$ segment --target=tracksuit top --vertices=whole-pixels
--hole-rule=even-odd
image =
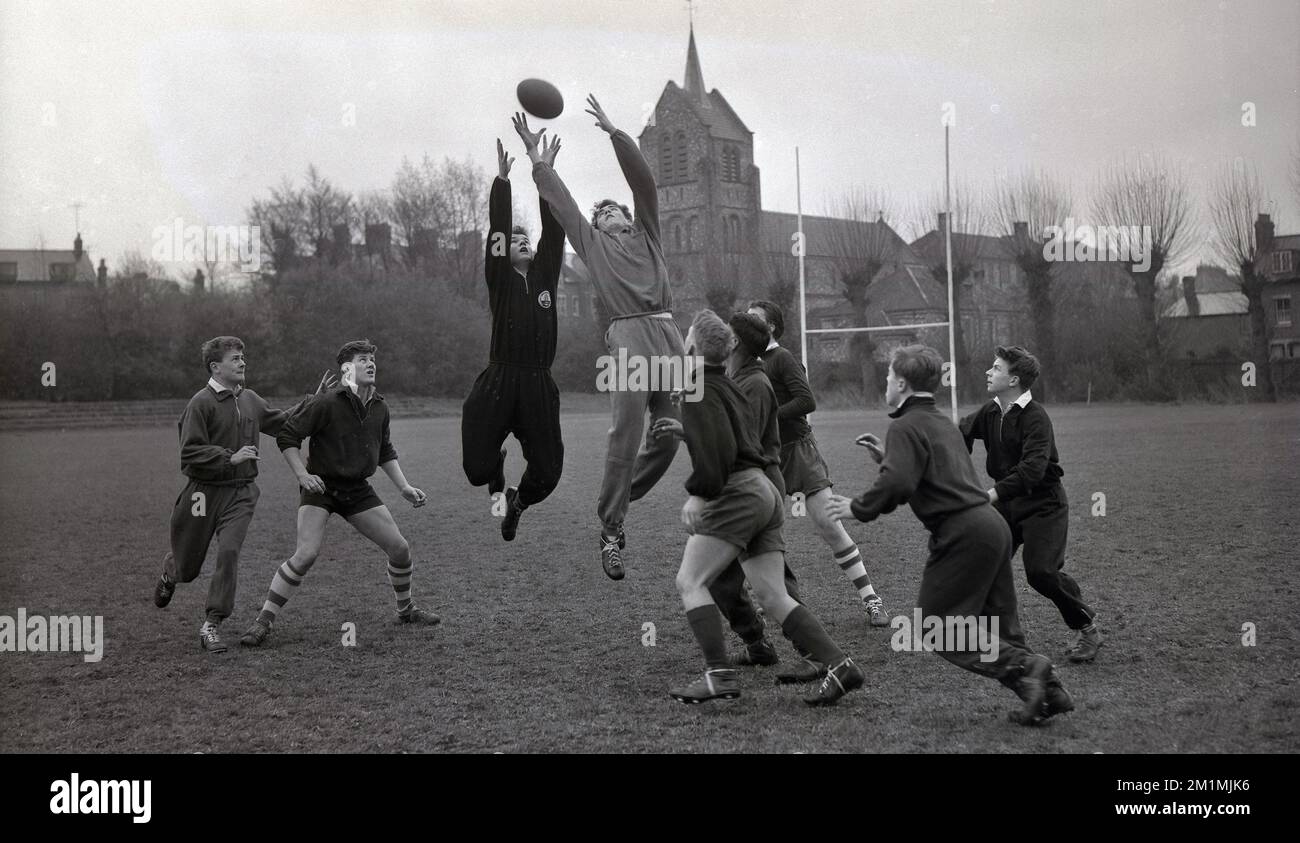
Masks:
[[[991,401],[960,421],[960,427],[969,453],[976,439],[986,442],[986,471],[994,481],[999,502],[1040,493],[1060,485],[1063,470],[1060,465],[1050,418],[1039,402],[1031,400],[1023,407],[1013,404],[1004,415],[996,401]]]
[[[705,364],[702,377],[703,393],[700,401],[682,403],[682,420],[686,442],[692,463],[692,472],[684,485],[689,494],[708,499],[720,495],[731,473],[749,468],[763,469],[765,461],[758,439],[752,428],[749,404],[737,384],[727,377],[725,365]]]
[[[592,226],[552,167],[540,161],[533,166],[533,176],[541,196],[559,220],[575,251],[590,271],[595,290],[611,319],[652,312],[672,311],[672,297],[667,266],[663,252],[658,211],[657,187],[647,162],[630,136],[620,130],[612,134],[611,141],[634,200],[634,225],[616,233],[603,232]]]
[[[762,354],[763,367],[774,390],[778,404],[777,412],[780,438],[784,446],[798,441],[812,432],[806,416],[816,410],[816,403],[803,366],[790,351],[777,344]]]
[[[195,481],[213,485],[243,485],[254,480],[258,473],[257,460],[248,460],[232,466],[229,458],[244,445],[257,445],[259,432],[274,436],[279,433],[287,417],[299,407],[301,403],[287,410],[273,410],[263,398],[251,389],[241,389],[237,395],[229,390],[217,392],[206,384],[188,403],[178,423],[182,472]]]
[[[908,502],[915,515],[931,533],[935,532],[947,516],[990,502],[987,493],[981,487],[960,430],[937,407],[933,396],[911,396],[890,417],[894,419],[886,435],[885,456],[874,485],[851,503],[852,513],[861,521],[870,521]]]
[[[397,459],[397,454],[390,440],[388,408],[382,396],[375,391],[365,404],[348,386],[339,386],[313,397],[285,422],[276,440],[281,451],[300,447],[305,439],[311,439],[306,467],[309,473],[319,476],[329,487],[339,489],[354,488],[365,483],[381,464]]]
[[[512,225],[511,183],[499,177],[493,181],[489,199],[489,235],[486,248],[485,269],[492,323],[489,360],[493,363],[549,368],[553,363],[556,351],[557,316],[555,297],[563,259],[564,231],[551,213],[547,201],[540,200],[541,232],[526,276],[520,274],[511,263],[509,251]]]

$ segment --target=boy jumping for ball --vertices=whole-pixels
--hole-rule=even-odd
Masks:
[[[869,522],[907,502],[930,534],[930,554],[923,571],[917,603],[923,617],[944,619],[977,618],[992,628],[995,657],[966,640],[959,646],[940,646],[939,655],[960,667],[996,679],[1021,697],[1023,708],[1011,714],[1011,720],[1028,726],[1075,707],[1049,659],[1030,651],[1021,630],[1011,569],[1011,535],[1004,520],[994,511],[979,484],[960,431],[938,410],[933,394],[941,382],[943,361],[937,350],[913,344],[897,349],[892,356],[886,387],[886,403],[895,408],[884,445],[876,436],[866,433],[857,440],[881,467],[874,485],[855,500],[832,494],[826,508],[828,517]]]
[[[406,481],[390,439],[388,408],[375,388],[377,348],[366,339],[345,343],[336,355],[343,384],[312,399],[286,422],[276,440],[301,487],[296,550],[275,572],[261,614],[239,640],[244,647],[264,644],[280,611],[316,561],[331,514],[337,513],[388,555],[388,577],[396,599],[398,621],[403,624],[437,625],[439,617],[414,605],[411,598],[412,567],[409,546],[386,507],[367,480],[381,468],[409,503],[418,508],[426,504],[426,494]],[[305,439],[310,439],[309,461],[304,465],[299,450]]]
[[[1013,536],[1012,554],[1023,545],[1023,563],[1029,585],[1056,605],[1067,626],[1077,633],[1077,640],[1066,654],[1071,663],[1093,662],[1103,641],[1095,620],[1096,613],[1084,602],[1079,584],[1064,570],[1069,510],[1051,421],[1042,404],[1032,399],[1030,389],[1040,374],[1039,361],[1022,346],[998,347],[992,367],[986,373],[986,386],[993,399],[959,423],[968,451],[978,439],[986,444],[986,472],[996,483],[987,493],[996,510],[1005,518]]]
[[[541,236],[534,254],[526,229],[512,225],[511,185],[508,179],[513,160],[497,140],[498,174],[492,185],[489,200],[489,235],[484,266],[492,321],[489,366],[478,376],[462,410],[462,462],[467,479],[474,486],[487,485],[490,494],[505,492],[506,512],[500,527],[503,540],[514,540],[522,511],[547,498],[558,484],[563,466],[563,447],[559,411],[559,391],[549,371],[556,352],[557,321],[554,300],[562,265],[565,234],[544,200],[540,201]],[[527,465],[518,487],[506,488],[503,441],[511,433],[520,444]],[[552,165],[560,146],[559,138],[544,139],[541,160]]]
[[[606,338],[609,354],[616,359],[683,359],[682,338],[672,314],[672,295],[661,241],[657,188],[649,166],[632,137],[615,128],[594,97],[589,95],[587,112],[596,118],[596,125],[610,135],[614,150],[634,199],[635,221],[626,207],[609,198],[597,203],[588,221],[552,166],[545,161],[537,146],[542,132],[531,133],[522,114],[517,118],[517,128],[533,164],[533,176],[540,194],[560,222],[571,244],[590,272],[595,290],[611,319]],[[625,547],[624,518],[630,502],[643,498],[668,469],[679,445],[674,437],[652,437],[646,430],[645,417],[648,410],[653,421],[681,416],[671,400],[671,384],[658,391],[626,390],[612,392],[613,421],[609,434],[605,469],[597,508],[602,525],[600,540],[602,567],[610,579],[621,580],[625,573],[621,550]]]

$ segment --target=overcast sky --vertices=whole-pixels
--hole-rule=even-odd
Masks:
[[[522,159],[521,145],[509,126],[516,82],[530,76],[554,81],[567,99],[564,115],[546,124],[565,141],[557,166],[581,204],[625,192],[609,144],[581,108],[586,92],[596,92],[615,123],[635,135],[667,80],[683,81],[688,29],[686,0],[383,3],[379,2],[7,2],[0,14],[0,248],[31,248],[42,235],[48,247],[70,248],[74,233],[72,202],[83,202],[81,229],[93,258],[114,265],[126,249],[151,250],[153,229],[181,216],[187,224],[242,225],[248,204],[287,174],[300,179],[310,162],[342,188],[356,192],[388,187],[403,157],[471,158],[492,175],[498,136]],[[981,185],[1001,171],[1040,168],[1072,183],[1078,217],[1086,217],[1087,188],[1098,170],[1119,155],[1156,152],[1189,166],[1199,201],[1217,169],[1239,156],[1257,165],[1270,191],[1280,234],[1300,231],[1300,206],[1287,175],[1300,132],[1300,5],[1295,0],[1126,2],[850,2],[698,0],[694,25],[706,87],[720,90],[754,134],[765,208],[795,210],[794,147],[801,147],[805,212],[824,210],[850,185],[885,187],[903,201],[942,185],[941,104],[954,102],[953,174]],[[533,197],[525,159],[515,167],[516,205]],[[1253,103],[1256,126],[1243,126],[1243,104]]]

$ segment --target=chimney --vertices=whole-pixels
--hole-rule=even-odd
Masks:
[[[1028,239],[1028,223],[1025,221],[1016,221],[1013,225],[1013,236],[1018,240]]]
[[[1183,295],[1186,303],[1188,315],[1192,317],[1197,317],[1200,315],[1199,308],[1199,303],[1196,293],[1196,280],[1194,276],[1183,276],[1182,283]]]
[[[97,286],[104,289],[107,285],[108,275],[108,270],[105,261],[102,257],[97,270]]]
[[[946,230],[948,213],[942,211],[938,213],[937,224],[937,230],[940,235],[944,234]]]
[[[74,241],[74,248],[73,250],[74,262],[79,262],[84,253],[83,246],[83,239],[78,231]]]
[[[205,277],[203,271],[200,269],[196,269],[196,273],[192,280],[193,293],[201,295],[204,291],[205,285]]]
[[[1274,240],[1274,225],[1269,214],[1259,213],[1254,226],[1257,254],[1262,258],[1272,252]]]

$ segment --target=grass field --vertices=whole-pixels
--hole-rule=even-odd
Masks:
[[[468,487],[460,468],[459,421],[453,418],[396,420],[392,430],[405,472],[432,500],[413,511],[381,475],[374,481],[413,546],[416,599],[443,614],[443,625],[431,630],[397,628],[381,555],[338,519],[332,519],[323,556],[283,613],[267,648],[209,656],[197,647],[208,577],[180,587],[167,610],[155,609],[150,596],[167,539],[167,517],[181,485],[174,428],[0,433],[0,613],[103,615],[107,642],[102,662],[86,663],[75,653],[0,653],[0,751],[572,752],[1293,752],[1300,749],[1300,583],[1296,547],[1300,517],[1300,406],[1239,407],[1071,406],[1052,409],[1071,507],[1069,567],[1101,614],[1106,643],[1096,664],[1060,668],[1079,710],[1040,729],[1017,728],[1004,720],[1015,699],[997,684],[959,670],[933,655],[890,651],[889,632],[865,626],[852,591],[805,520],[791,519],[785,535],[808,602],[833,634],[869,671],[868,687],[830,710],[809,710],[765,671],[748,672],[740,701],[687,708],[667,699],[666,688],[702,666],[672,585],[685,537],[677,518],[689,463],[684,448],[664,482],[628,513],[628,579],[611,583],[599,569],[594,510],[609,417],[596,412],[565,416],[565,476],[552,499],[526,512],[517,541],[503,544],[485,492]],[[294,549],[295,483],[270,441],[264,438],[259,509],[244,547],[235,615],[222,629],[230,644],[256,615],[275,566]],[[891,614],[911,614],[925,554],[925,534],[908,510],[853,529]],[[852,436],[888,426],[883,412],[819,412],[813,424],[842,492],[861,492],[876,472]],[[1016,558],[1022,619],[1032,646],[1058,660],[1070,639],[1052,604],[1027,588]],[[345,622],[356,623],[357,646],[341,645]],[[507,469],[514,480],[522,467],[514,440]],[[1256,647],[1242,646],[1244,623],[1256,627]],[[655,647],[642,646],[644,623],[655,624]],[[1089,513],[1097,492],[1106,495],[1106,515]]]

